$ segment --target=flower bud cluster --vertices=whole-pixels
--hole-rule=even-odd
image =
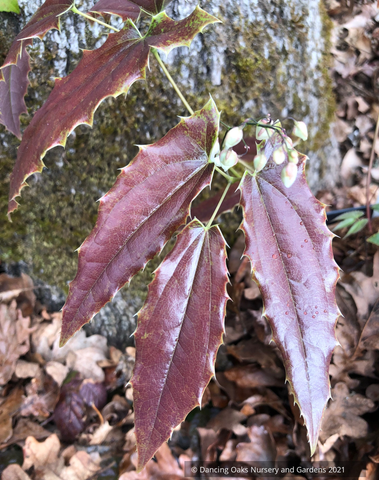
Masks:
[[[210,156],[210,162],[213,162],[217,166],[222,168],[225,172],[227,171],[238,163],[239,158],[236,152],[232,148],[241,142],[243,138],[243,131],[244,125],[236,127],[229,130],[225,137],[223,144],[223,149],[220,153],[220,145],[218,139],[215,143],[211,151]]]
[[[256,129],[257,149],[257,153],[253,162],[254,170],[259,173],[266,167],[268,160],[265,147],[267,142],[272,141],[271,145],[276,145],[275,149],[272,153],[272,160],[277,165],[284,165],[281,172],[281,178],[284,185],[288,188],[292,186],[297,177],[298,170],[297,166],[299,159],[299,153],[294,147],[294,143],[290,137],[286,135],[279,120],[274,122],[268,117],[258,122]],[[226,172],[238,163],[239,157],[233,148],[243,140],[243,130],[247,121],[240,126],[234,127],[229,130],[226,135],[222,147],[224,147],[220,152],[220,144],[218,138],[215,142],[209,156],[209,161],[222,169]],[[294,120],[295,127],[292,134],[305,141],[308,136],[307,127],[304,122]]]
[[[295,148],[292,139],[285,134],[279,121],[273,122],[268,118],[259,122],[256,129],[256,138],[261,141],[257,145],[257,154],[254,159],[254,168],[257,173],[263,170],[267,163],[268,159],[265,153],[265,146],[267,141],[276,133],[277,138],[280,135],[283,141],[277,146],[272,154],[272,159],[276,165],[281,165],[287,160],[289,161],[284,165],[280,175],[284,185],[288,188],[292,186],[297,177],[298,170],[297,166],[299,159],[299,154]],[[295,126],[293,134],[302,140],[306,140],[308,135],[307,128],[304,122],[294,121]],[[265,128],[264,124],[271,125]],[[276,144],[278,139],[275,139]]]

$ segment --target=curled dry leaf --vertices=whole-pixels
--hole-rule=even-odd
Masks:
[[[3,401],[0,405],[0,444],[6,443],[10,439],[12,435],[12,419],[21,406],[23,398],[23,389],[15,387],[11,392]]]
[[[224,372],[225,377],[229,380],[235,382],[239,387],[252,388],[263,386],[269,386],[284,387],[284,376],[281,370],[278,377],[276,370],[273,371],[267,368],[262,369],[254,365],[239,365]]]
[[[275,442],[271,433],[263,425],[259,426],[253,425],[247,429],[249,437],[251,441],[250,443],[239,443],[236,447],[237,455],[236,460],[246,462],[256,461],[267,462],[273,462],[276,458],[276,449]]]
[[[331,436],[337,433],[340,437],[347,435],[353,438],[362,438],[366,436],[368,432],[368,425],[366,421],[359,416],[372,410],[375,406],[374,402],[360,394],[350,393],[346,383],[337,383],[332,391],[332,400],[329,404],[324,416],[320,438],[323,443]]]
[[[26,317],[32,315],[36,300],[33,290],[34,286],[32,279],[23,272],[20,277],[13,277],[4,273],[0,275],[0,303],[9,303],[15,298],[17,303],[17,308],[21,310],[23,316]]]
[[[208,422],[207,427],[209,429],[213,429],[217,434],[220,430],[225,429],[233,431],[237,435],[244,434],[246,429],[240,424],[248,418],[242,413],[237,410],[230,408],[225,408],[220,412]],[[240,428],[243,427],[243,430]]]
[[[3,471],[2,476],[2,480],[30,480],[30,478],[21,467],[21,466],[17,464],[12,464],[14,465],[10,465]]]
[[[63,462],[59,461],[60,442],[57,435],[53,434],[44,441],[39,443],[35,438],[31,436],[26,439],[24,449],[23,447],[24,458],[23,469],[27,470],[33,466],[36,470],[47,468],[53,471],[59,470]]]
[[[26,417],[30,415],[41,418],[48,418],[54,409],[59,397],[59,388],[53,379],[47,374],[41,373],[39,376],[33,379],[26,387],[27,396],[24,400],[19,414]]]
[[[15,301],[9,307],[0,303],[0,364],[2,367],[0,370],[0,385],[6,385],[11,378],[15,370],[17,362],[20,356],[24,355],[29,351],[30,345],[30,335],[36,328],[29,328],[30,324],[30,317],[23,318],[20,311],[16,311]]]

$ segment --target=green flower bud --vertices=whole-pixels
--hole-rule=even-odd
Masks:
[[[240,127],[235,127],[228,131],[225,138],[224,143],[224,148],[230,148],[238,144],[242,141],[243,137],[243,127],[238,126]]]
[[[257,172],[261,171],[265,166],[266,165],[268,160],[265,154],[263,153],[259,153],[261,154],[256,155],[254,159],[254,167]]]
[[[288,158],[289,162],[296,164],[298,163],[298,153],[297,151],[293,149],[288,151]]]
[[[305,141],[308,137],[308,132],[307,127],[305,123],[301,121],[294,121],[295,126],[293,132],[294,135]]]
[[[290,188],[293,184],[295,181],[297,177],[297,165],[293,163],[288,163],[283,169],[281,173],[281,178],[283,183],[285,187]]]
[[[279,147],[279,148],[275,150],[273,154],[273,158],[274,162],[278,165],[282,164],[285,160],[286,159],[286,155],[282,147]]]
[[[220,157],[220,163],[222,168],[226,171],[237,164],[239,159],[237,154],[234,150],[230,149],[225,149],[221,152]]]

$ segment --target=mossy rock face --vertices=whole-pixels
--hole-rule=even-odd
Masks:
[[[291,0],[284,2],[260,0],[235,1],[205,0],[200,6],[224,22],[209,27],[195,39],[190,49],[182,48],[175,50],[164,60],[194,109],[202,108],[211,93],[222,113],[222,121],[233,126],[249,116],[257,117],[270,113],[272,117],[292,117],[305,120],[309,124],[310,140],[307,144],[310,158],[309,178],[312,189],[331,187],[335,181],[336,164],[330,161],[332,156],[339,162],[330,143],[329,125],[334,105],[327,69],[329,25],[319,0]],[[68,139],[66,149],[59,147],[48,152],[44,161],[48,168],[28,180],[30,188],[24,188],[19,210],[12,216],[13,223],[7,223],[5,219],[9,178],[19,142],[0,125],[0,206],[3,216],[0,250],[3,261],[16,261],[22,259],[29,265],[34,276],[66,290],[76,273],[77,257],[75,251],[84,240],[95,224],[98,206],[96,202],[114,183],[118,169],[126,165],[138,151],[134,144],[148,144],[160,138],[179,121],[177,116],[188,114],[152,58],[146,81],[134,84],[127,96],[106,99],[95,113],[93,129],[80,125]],[[105,29],[96,25],[90,26],[81,18],[70,13],[62,16],[62,32],[49,32],[42,43],[37,39],[30,50],[32,61],[31,83],[26,100],[29,114],[21,119],[25,128],[35,111],[43,104],[53,87],[54,77],[66,75],[74,69],[81,56],[80,48],[98,48],[105,39]],[[108,319],[109,327],[105,332],[110,339],[119,336],[113,343],[126,344],[137,320],[132,316],[141,306],[147,291],[146,285],[160,260],[155,260],[116,297],[114,307],[109,307],[91,323],[90,331],[104,333],[104,318]],[[0,62],[4,59],[12,40],[42,1],[38,0],[20,0],[21,16],[0,13]],[[168,14],[177,19],[187,16],[196,5],[195,1],[175,0],[169,5]],[[228,242],[232,243],[239,216],[228,216],[224,222]],[[94,3],[84,0],[79,8],[86,12]]]

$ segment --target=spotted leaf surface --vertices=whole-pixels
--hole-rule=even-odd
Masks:
[[[335,299],[335,288],[338,277],[338,268],[333,259],[331,242],[334,235],[325,226],[326,215],[324,207],[312,194],[306,182],[304,170],[306,156],[300,156],[297,178],[293,186],[287,189],[282,183],[280,175],[283,165],[277,166],[270,157],[271,151],[268,145],[265,153],[270,159],[265,169],[256,175],[246,173],[241,183],[241,202],[244,212],[242,227],[246,238],[246,254],[251,261],[254,277],[262,293],[265,308],[264,313],[272,328],[273,338],[283,356],[291,392],[303,415],[307,429],[312,455],[316,448],[323,412],[330,396],[329,365],[333,350],[336,345],[335,324],[339,313]]]
[[[101,199],[98,218],[96,226],[79,250],[79,262],[77,276],[70,285],[70,291],[63,312],[61,339],[61,346],[78,330],[94,316],[116,293],[128,281],[156,254],[160,251],[172,235],[185,222],[192,201],[204,187],[210,183],[212,174],[212,165],[208,163],[208,156],[218,133],[219,114],[212,99],[204,108],[188,118],[184,119],[155,144],[143,147],[133,161],[122,171],[112,189]]]
[[[124,21],[127,19],[137,20],[142,10],[154,15],[160,13],[168,4],[171,0],[166,1],[160,0],[159,1],[153,0],[99,0],[90,11],[95,13],[104,14],[114,14],[120,16]]]
[[[216,225],[207,231],[196,218],[179,234],[174,248],[156,272],[154,280],[150,285],[147,300],[139,315],[138,326],[135,336],[137,357],[134,372],[131,382],[133,386],[135,422],[138,456],[138,468],[141,470],[158,449],[169,437],[175,427],[182,422],[190,411],[201,403],[202,395],[214,372],[214,364],[217,351],[222,341],[223,325],[227,300],[226,285],[228,281],[225,244],[222,234]]]
[[[143,38],[130,21],[122,31],[110,35],[102,47],[93,51],[84,51],[82,59],[76,68],[69,76],[57,80],[54,88],[45,104],[37,112],[24,134],[23,140],[18,150],[18,156],[11,176],[8,214],[18,208],[15,199],[26,184],[26,179],[35,172],[41,172],[44,166],[42,160],[47,150],[58,145],[64,146],[68,135],[79,124],[92,125],[94,112],[100,103],[108,96],[117,96],[128,91],[129,87],[137,80],[145,78],[150,48],[154,47],[167,52],[175,47],[189,45],[194,37],[207,25],[218,20],[198,7],[189,17],[180,21],[171,20],[164,12],[154,17],[147,34]]]
[[[21,134],[19,116],[23,113],[27,113],[24,97],[27,91],[28,83],[28,72],[30,71],[29,56],[26,50],[26,46],[24,42],[21,55],[17,60],[17,64],[11,64],[2,69],[3,81],[0,81],[0,123],[4,125],[12,133],[19,138],[21,138]]]

